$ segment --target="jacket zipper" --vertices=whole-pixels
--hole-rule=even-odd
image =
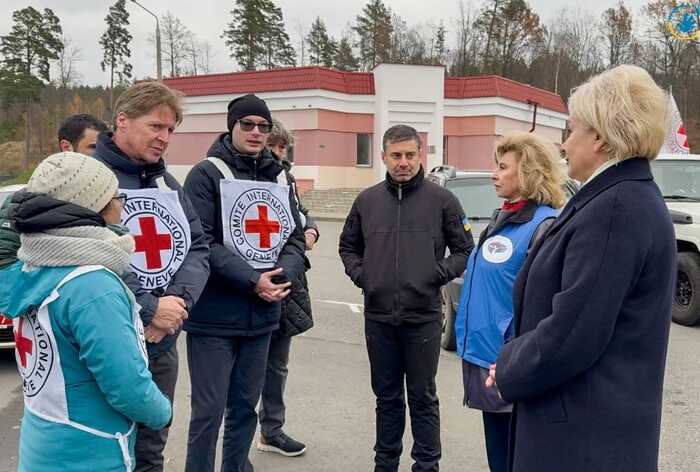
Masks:
[[[398,184],[398,205],[397,216],[396,237],[395,260],[395,285],[394,308],[394,313],[395,323],[398,325],[400,321],[399,316],[400,299],[399,290],[400,290],[399,283],[399,258],[400,236],[401,207],[402,197],[402,184]]]
[[[146,173],[145,169],[143,169],[140,174],[140,187],[142,188],[146,188]]]
[[[248,329],[252,331],[253,322],[254,316],[255,318],[255,313],[254,304],[250,303],[252,304],[249,304],[249,325]],[[258,159],[261,157],[255,157],[254,160],[253,177],[252,181],[257,181],[258,179]]]

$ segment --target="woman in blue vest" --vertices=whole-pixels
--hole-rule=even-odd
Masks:
[[[565,197],[561,186],[564,176],[558,164],[558,154],[553,144],[531,133],[517,132],[504,136],[496,142],[495,167],[492,178],[497,195],[505,200],[501,209],[496,209],[487,227],[480,236],[478,245],[468,259],[455,326],[458,352],[463,361],[464,402],[468,407],[482,410],[488,460],[491,472],[506,472],[508,437],[512,405],[502,400],[496,390],[485,386],[489,366],[495,362],[504,342],[514,336],[512,296],[513,281],[524,262],[529,248],[549,227],[565,202]]]

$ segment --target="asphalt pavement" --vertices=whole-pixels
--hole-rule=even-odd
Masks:
[[[307,444],[307,453],[297,458],[287,458],[251,449],[251,459],[257,471],[351,472],[372,470],[374,431],[374,400],[369,383],[369,370],[364,340],[361,295],[344,274],[337,252],[337,243],[342,222],[324,222],[320,224],[321,240],[309,254],[313,267],[309,273],[315,321],[315,327],[293,340],[287,388],[287,421],[285,432]],[[667,366],[659,470],[663,472],[697,472],[700,468],[700,408],[697,404],[700,385],[700,327],[688,328],[673,324]],[[437,382],[441,406],[441,433],[443,448],[441,470],[449,472],[467,471],[487,472],[480,412],[463,408],[461,402],[462,394],[460,361],[454,353],[442,352]],[[16,471],[17,447],[22,404],[20,387],[12,352],[0,352],[0,472]],[[184,471],[189,410],[189,380],[183,335],[179,341],[181,367],[175,402],[175,415],[166,452],[166,471]],[[401,471],[410,471],[411,423],[407,420]]]

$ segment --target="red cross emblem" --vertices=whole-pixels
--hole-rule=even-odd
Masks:
[[[244,231],[247,233],[257,233],[259,236],[259,240],[260,248],[265,249],[269,249],[271,246],[271,240],[270,235],[280,233],[280,225],[279,221],[268,219],[268,207],[265,205],[257,205],[258,215],[258,219],[249,219],[244,221],[245,227]]]
[[[682,122],[681,122],[678,127],[676,134],[677,134],[677,143],[684,149],[689,149],[689,145],[687,136],[685,128]]]
[[[23,368],[27,368],[27,354],[32,355],[33,351],[33,343],[31,339],[24,337],[22,332],[23,328],[24,319],[23,317],[19,319],[18,329],[14,332],[15,342],[15,346],[18,354],[20,358],[20,362]]]
[[[161,250],[172,250],[172,236],[168,233],[158,233],[156,226],[155,217],[151,216],[147,216],[138,218],[141,235],[134,237],[135,241],[135,252],[145,252],[146,264],[147,269],[158,269],[162,267]]]

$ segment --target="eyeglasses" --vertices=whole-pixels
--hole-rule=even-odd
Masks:
[[[127,200],[127,195],[124,193],[120,193],[115,196],[111,198],[118,200],[121,204],[123,206],[126,204]]]
[[[265,122],[259,123],[244,119],[237,120],[240,125],[241,130],[245,132],[249,132],[253,130],[257,126],[260,133],[267,134],[271,132],[273,125]]]

